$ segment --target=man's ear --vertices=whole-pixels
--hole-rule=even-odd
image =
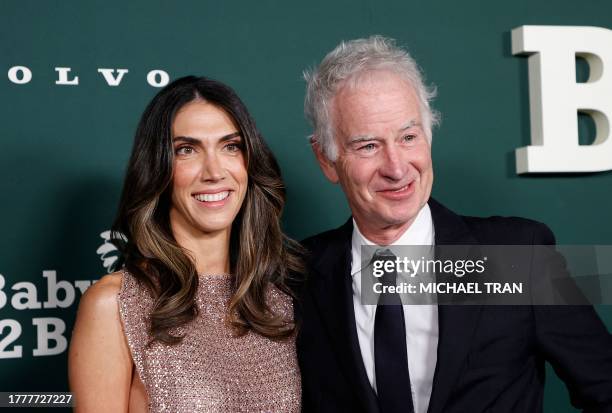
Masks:
[[[335,163],[329,160],[323,151],[321,147],[314,136],[311,139],[311,147],[316,157],[320,167],[322,171],[326,177],[329,181],[335,184],[339,182],[339,178],[335,167]]]

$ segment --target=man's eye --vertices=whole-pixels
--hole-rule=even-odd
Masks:
[[[360,147],[359,148],[360,151],[368,152],[372,151],[376,149],[376,145],[372,143],[371,143],[364,145]]]
[[[414,140],[418,136],[414,135],[405,135],[402,139],[406,142],[410,142]]]
[[[193,154],[194,150],[192,147],[188,146],[182,146],[175,149],[175,154],[178,155],[189,155]]]

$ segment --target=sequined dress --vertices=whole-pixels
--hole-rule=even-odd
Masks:
[[[200,275],[197,296],[198,317],[188,324],[170,331],[186,335],[180,344],[172,346],[157,342],[147,347],[151,338],[148,332],[148,318],[153,302],[152,298],[130,273],[124,272],[118,297],[121,320],[137,373],[146,389],[150,412],[296,412],[300,411],[301,385],[294,338],[276,342],[251,332],[241,337],[233,337],[231,328],[224,321],[228,303],[231,296],[231,281],[228,275]],[[274,311],[289,319],[293,318],[292,299],[273,287],[268,294],[268,303]]]

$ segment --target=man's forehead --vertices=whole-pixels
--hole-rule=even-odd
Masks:
[[[412,99],[398,97],[398,95],[386,97],[384,94],[373,99],[362,99],[358,97],[337,102],[334,112],[334,126],[349,135],[368,135],[374,133],[398,133],[411,128],[422,126],[419,105]]]
[[[362,76],[360,81],[344,85],[337,93],[332,101],[331,120],[337,135],[342,135],[342,140],[352,140],[369,137],[378,138],[392,134],[397,134],[404,130],[421,124],[420,106],[414,89],[407,80],[399,75],[388,71],[377,71]]]
[[[396,74],[387,72],[368,76],[369,81],[363,81],[355,83],[350,83],[340,87],[331,102],[332,110],[331,112],[344,117],[347,112],[360,111],[362,115],[372,116],[390,114],[394,112],[418,112],[414,115],[420,115],[418,97],[415,89],[408,81]]]

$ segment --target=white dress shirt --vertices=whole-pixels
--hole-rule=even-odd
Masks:
[[[436,366],[438,338],[438,306],[434,305],[403,305],[405,323],[409,373],[415,413],[426,413],[431,395],[434,371]],[[361,305],[361,245],[375,245],[363,236],[353,219],[351,274],[352,278],[353,298],[357,334],[362,357],[366,372],[372,387],[376,392],[376,382],[374,362],[374,325],[376,309],[376,305]],[[414,222],[392,245],[434,245],[434,227],[429,207],[427,203],[419,212]]]

